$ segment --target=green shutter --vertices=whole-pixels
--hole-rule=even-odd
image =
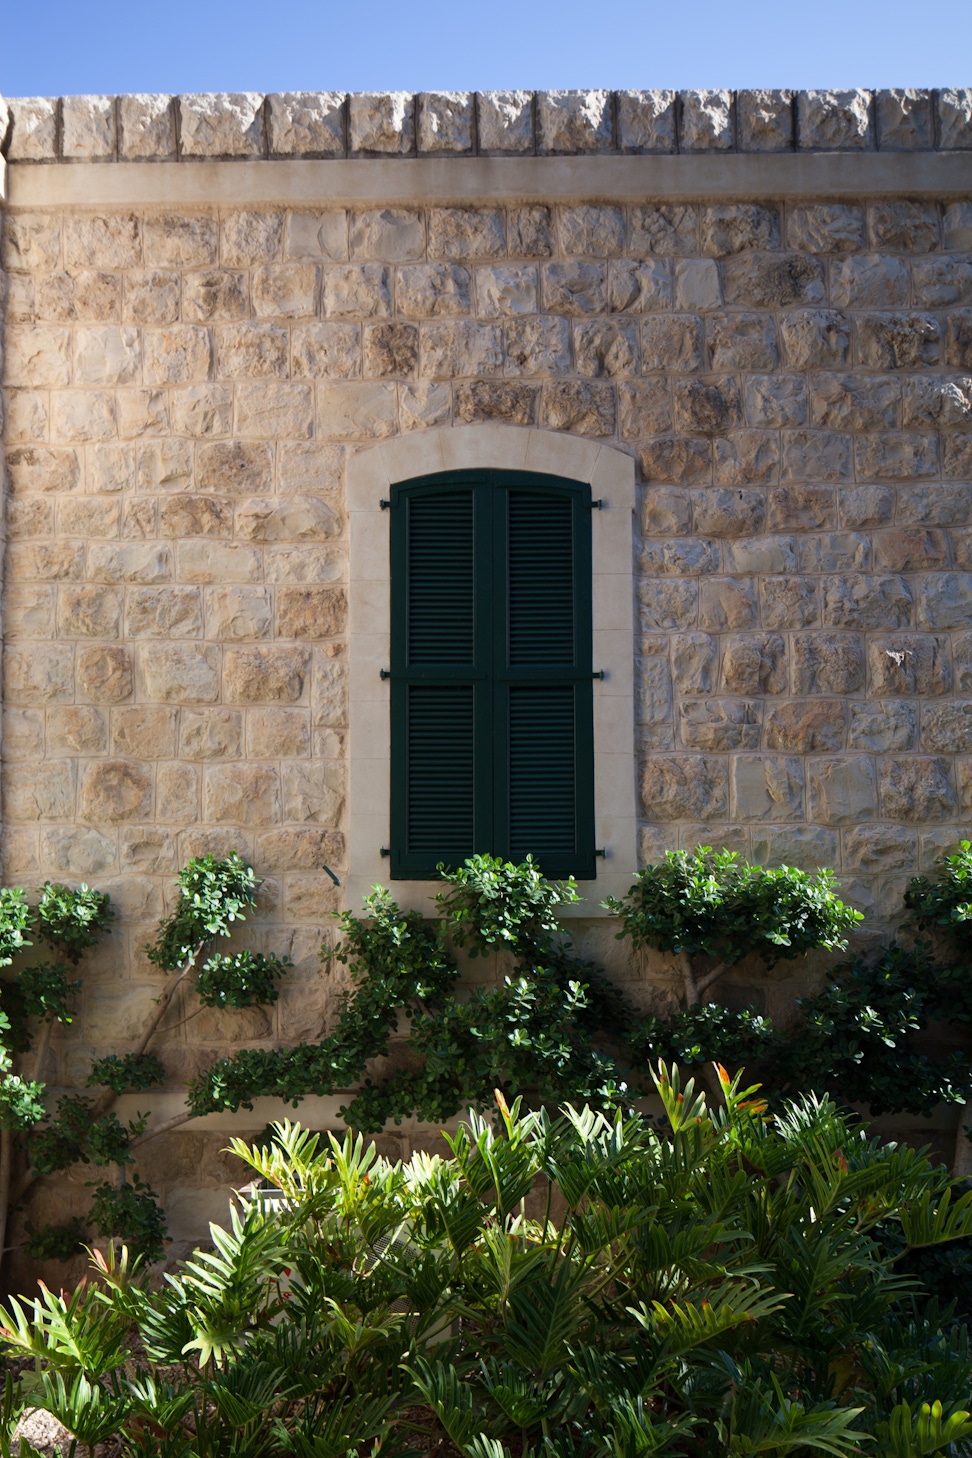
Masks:
[[[392,489],[392,787],[391,870],[393,878],[434,877],[437,862],[455,865],[477,850],[519,859],[532,851],[548,874],[594,877],[590,490],[584,486],[538,475],[495,471],[451,473],[400,484]]]

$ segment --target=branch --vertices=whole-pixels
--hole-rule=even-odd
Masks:
[[[130,1142],[129,1149],[133,1150],[162,1134],[187,1122],[192,1116],[187,1110],[175,1115],[144,1132]]]
[[[697,1005],[699,1001],[699,992],[696,985],[690,956],[687,951],[683,950],[679,954],[679,960],[682,971],[685,991],[686,1007]]]
[[[720,962],[716,967],[712,969],[697,980],[695,986],[698,996],[701,997],[728,969],[724,962]]]

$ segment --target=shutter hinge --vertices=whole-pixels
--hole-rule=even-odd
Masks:
[[[594,852],[595,858],[607,858],[608,854],[607,848],[595,848]]]
[[[390,858],[391,854],[390,848],[384,847],[380,847],[380,854],[382,858]]]
[[[391,501],[386,499],[380,499],[380,506],[381,510],[390,509],[391,505]]]
[[[600,498],[596,499],[593,499],[590,504],[592,510],[598,510],[603,509],[605,502]]]
[[[597,671],[592,671],[592,679],[600,680],[604,680],[606,677],[606,673],[602,670]]]
[[[385,680],[392,678],[392,674],[390,670],[383,668],[380,671],[380,679]]]
[[[334,885],[339,887],[341,884],[340,880],[327,863],[322,863],[322,869],[327,873]]]

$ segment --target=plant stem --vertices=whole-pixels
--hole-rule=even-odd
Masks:
[[[694,975],[691,958],[688,952],[683,949],[679,954],[679,961],[682,971],[685,994],[686,1007],[696,1006],[699,1001],[699,994]]]
[[[0,1130],[0,1266],[2,1262],[6,1246],[6,1239],[10,1201],[10,1194],[13,1154],[13,1131],[5,1127]]]
[[[953,1175],[957,1178],[967,1178],[972,1177],[972,1141],[966,1135],[966,1127],[972,1128],[972,1098],[963,1105],[959,1118],[956,1134],[953,1167]]]
[[[147,1130],[131,1141],[129,1148],[133,1150],[164,1133],[185,1123],[192,1117],[188,1111],[184,1111],[161,1122],[157,1125]]]

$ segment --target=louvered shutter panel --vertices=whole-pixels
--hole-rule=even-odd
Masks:
[[[454,866],[474,852],[489,852],[518,860],[533,852],[548,875],[594,877],[591,663],[590,489],[548,477],[500,472],[461,472],[399,484],[392,489],[392,686],[392,878],[431,878],[440,862]]]

